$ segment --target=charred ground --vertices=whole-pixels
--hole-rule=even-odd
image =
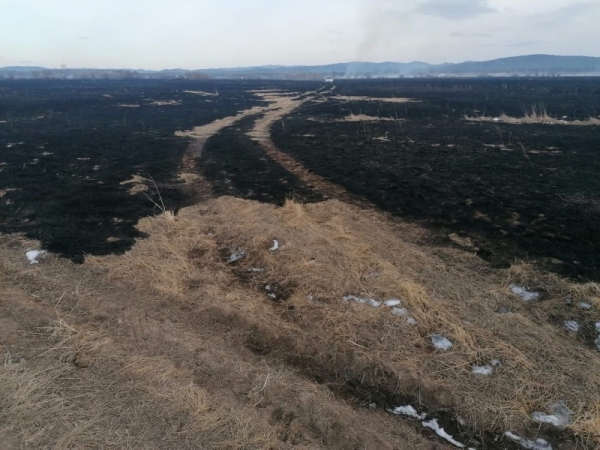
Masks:
[[[600,169],[600,127],[564,126],[545,124],[516,125],[465,121],[465,116],[521,115],[529,106],[543,104],[551,115],[569,120],[597,117],[600,107],[600,82],[593,79],[507,79],[499,80],[440,80],[340,81],[326,102],[307,103],[272,128],[275,145],[309,169],[393,214],[418,221],[437,230],[438,239],[451,243],[449,233],[472,239],[474,252],[503,267],[517,258],[538,260],[553,271],[587,279],[599,279],[600,240],[596,239],[596,226],[600,221],[598,173]],[[181,188],[178,171],[189,141],[174,136],[175,131],[199,126],[266,102],[249,91],[268,88],[302,93],[316,85],[296,82],[68,81],[4,82],[0,90],[1,203],[1,231],[22,233],[42,241],[45,248],[78,261],[85,255],[126,251],[140,234],[133,226],[141,217],[156,212],[156,206],[144,196],[131,196],[122,182],[137,174],[153,177],[168,208],[175,210],[193,201]],[[215,195],[230,194],[280,204],[288,197],[317,202],[322,196],[271,159],[247,134],[255,116],[222,130],[207,142],[197,169],[211,182]],[[348,101],[339,96],[408,97],[416,102],[400,104],[369,100]],[[348,122],[339,121],[352,113],[395,119],[390,121]],[[155,188],[146,193],[158,201]]]
[[[314,172],[346,187],[349,191],[365,197],[382,209],[405,218],[412,218],[438,231],[439,238],[449,243],[448,234],[455,233],[474,240],[473,249],[496,265],[506,266],[516,258],[537,260],[551,270],[583,279],[597,279],[600,275],[600,241],[597,237],[597,225],[600,221],[600,182],[596,175],[600,170],[600,126],[573,126],[541,123],[522,125],[468,122],[464,116],[486,115],[494,117],[503,113],[521,117],[525,108],[544,103],[549,114],[560,119],[566,115],[566,121],[596,117],[600,110],[600,81],[592,79],[506,79],[502,80],[459,80],[353,81],[341,82],[328,102],[309,105],[286,118],[285,125],[275,124],[272,136],[276,145]],[[377,101],[348,101],[340,99],[340,95],[380,97],[410,97],[418,102],[399,104]],[[338,120],[351,114],[399,119],[392,121],[346,122]]]

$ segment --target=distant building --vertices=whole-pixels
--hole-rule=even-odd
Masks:
[[[332,83],[334,82],[334,78],[330,76],[329,76],[325,78],[325,82],[328,83]]]

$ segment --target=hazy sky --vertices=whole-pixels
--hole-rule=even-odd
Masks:
[[[418,60],[433,63],[479,60],[533,53],[600,56],[600,0],[336,0],[0,0],[0,66],[27,65],[110,68],[137,68],[156,69],[180,67],[188,69],[273,64],[314,64],[355,61],[392,61],[407,62]]]

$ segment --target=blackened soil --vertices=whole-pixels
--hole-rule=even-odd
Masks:
[[[485,114],[492,117],[504,113],[519,116],[534,103],[544,103],[552,116],[583,119],[600,114],[600,79],[505,79],[501,80],[409,80],[340,82],[335,94],[414,98],[418,103],[397,104],[374,101],[343,102],[333,97],[326,103],[308,105],[285,118],[285,129],[276,123],[272,131],[276,145],[316,173],[342,185],[355,194],[363,196],[384,210],[429,226],[443,236],[453,232],[473,239],[480,255],[501,266],[506,266],[517,258],[536,260],[549,269],[569,276],[600,280],[600,242],[598,231],[600,218],[600,126],[520,125],[468,122],[464,115]],[[402,120],[358,123],[334,122],[350,113],[395,118]]]
[[[141,234],[134,227],[140,218],[157,212],[156,206],[142,194],[131,196],[128,192],[130,186],[119,185],[135,174],[152,177],[156,182],[167,209],[175,210],[189,203],[177,182],[178,167],[190,141],[173,136],[176,130],[186,130],[264,103],[247,90],[275,87],[261,82],[163,81],[134,80],[128,81],[65,81],[2,81],[0,89],[0,232],[23,232],[27,237],[40,240],[43,248],[80,262],[86,254],[105,254],[126,251]],[[219,92],[219,96],[199,96],[185,91]],[[147,193],[158,202],[158,197],[154,189]],[[176,102],[177,105],[161,105],[154,102]]]
[[[243,198],[281,205],[289,198],[304,203],[323,201],[322,195],[310,188],[295,175],[289,172],[267,154],[259,143],[248,137],[245,133],[249,131],[257,117],[249,117],[230,127],[226,128],[208,140],[202,149],[201,165],[205,178],[211,182],[215,195],[231,195]]]

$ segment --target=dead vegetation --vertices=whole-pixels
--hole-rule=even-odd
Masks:
[[[326,385],[316,383],[301,370],[255,351],[256,336],[218,299],[207,301],[198,290],[188,289],[185,296],[165,295],[140,284],[142,277],[121,281],[98,260],[98,264],[76,265],[49,254],[42,265],[33,267],[23,263],[23,252],[36,244],[18,238],[0,236],[0,254],[2,263],[0,309],[0,443],[7,448],[34,448],[197,449],[227,449],[404,448],[450,450],[421,436],[413,427],[382,411],[352,406],[343,399],[336,399]],[[187,248],[186,257],[197,259]],[[243,285],[233,289],[243,292]]]
[[[151,105],[160,106],[177,106],[181,105],[181,101],[179,100],[161,100],[159,101],[154,101],[150,103]]]
[[[549,115],[544,104],[535,104],[528,108],[523,108],[523,117],[514,117],[503,114],[497,117],[485,116],[486,115],[476,116],[465,116],[465,120],[476,122],[489,122],[513,124],[548,124],[580,126],[595,125],[600,125],[600,118],[590,117],[586,120],[570,120],[566,117],[560,118],[556,118]]]
[[[183,210],[177,217],[165,216],[142,220],[139,228],[151,236],[122,257],[90,258],[87,263],[108,270],[115,279],[126,278],[178,303],[201,297],[204,308],[210,308],[249,331],[249,346],[307,371],[311,375],[359,385],[360,391],[383,403],[404,398],[426,411],[451,410],[454,416],[463,418],[472,430],[516,431],[523,433],[534,428],[530,415],[562,400],[575,414],[570,429],[581,436],[596,441],[600,439],[595,412],[600,399],[599,362],[595,351],[568,334],[553,318],[564,309],[566,295],[574,301],[598,302],[600,291],[596,284],[574,285],[551,275],[541,275],[523,264],[506,271],[491,272],[472,254],[450,249],[427,251],[401,236],[417,232],[408,228],[397,230],[377,214],[359,210],[335,201],[305,206],[289,202],[282,208],[229,198],[221,198],[210,203]],[[398,298],[418,324],[412,326],[386,306],[376,308],[341,300],[348,295],[381,300]],[[527,303],[509,292],[511,282],[544,290],[544,302]],[[432,351],[430,338],[434,334],[446,335],[455,345],[450,352]],[[489,364],[496,359],[502,363],[489,378],[471,374],[472,366]],[[585,321],[592,323],[600,318],[596,309],[586,312]],[[238,251],[245,255],[238,263],[227,263],[229,256]],[[277,240],[281,248],[270,252],[273,240]],[[340,380],[335,374],[346,373]]]
[[[218,92],[209,92],[193,90],[185,90],[182,92],[186,93],[203,96],[213,97],[215,96],[219,96]]]
[[[137,175],[132,175],[131,179],[121,182],[120,185],[126,186],[130,185],[129,191],[128,191],[130,195],[135,195],[139,193],[148,191],[151,180],[148,179],[136,174]]]
[[[339,100],[347,102],[362,101],[378,102],[393,103],[405,103],[418,102],[418,100],[408,98],[392,97],[379,97],[357,96],[348,96],[336,95],[330,98],[334,100]]]
[[[371,116],[364,114],[351,114],[345,118],[335,121],[340,122],[367,122],[390,121],[396,121],[400,120],[390,117],[381,117]]]

